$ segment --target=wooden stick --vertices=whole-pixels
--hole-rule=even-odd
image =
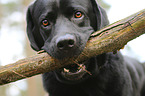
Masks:
[[[4,66],[0,67],[0,85],[3,85],[12,82],[29,77],[39,74],[52,71],[56,69],[60,68],[66,65],[71,64],[77,61],[79,61],[79,62],[90,58],[97,55],[104,53],[111,52],[115,52],[123,47],[131,40],[145,33],[145,9],[133,15],[121,20],[102,29],[92,34],[84,50],[80,56],[77,57],[79,58],[73,58],[62,60],[61,61],[56,59],[54,59],[51,57],[46,53],[37,54],[37,55],[27,58],[18,61],[18,62]]]

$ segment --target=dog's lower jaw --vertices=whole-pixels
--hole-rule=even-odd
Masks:
[[[54,72],[56,76],[56,78],[59,82],[67,84],[75,84],[82,83],[89,79],[90,78],[95,77],[98,73],[99,72],[98,67],[95,63],[96,63],[96,60],[93,58],[90,59],[82,62],[80,62],[76,64],[72,64],[64,67],[58,70],[54,71]]]
[[[71,81],[80,80],[82,78],[83,78],[84,75],[87,74],[86,70],[86,66],[83,64],[82,63],[79,67],[75,68],[75,72],[73,69],[73,71],[69,69],[64,68],[61,72],[61,75],[66,79]]]

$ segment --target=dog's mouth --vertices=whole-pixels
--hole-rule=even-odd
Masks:
[[[69,80],[74,81],[82,79],[85,74],[88,74],[87,67],[88,66],[84,63],[86,62],[79,64],[72,64],[63,68],[62,67],[61,74],[65,79]]]

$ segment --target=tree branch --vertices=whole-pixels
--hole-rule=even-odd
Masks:
[[[145,9],[131,16],[119,21],[104,28],[103,29],[92,34],[84,50],[81,55],[76,58],[67,58],[64,60],[58,60],[51,57],[46,53],[37,54],[37,55],[24,59],[21,60],[15,63],[0,67],[0,85],[3,85],[12,82],[29,77],[39,74],[52,71],[62,67],[69,64],[76,63],[79,61],[82,61],[97,55],[108,52],[115,52],[123,47],[131,40],[145,33]]]

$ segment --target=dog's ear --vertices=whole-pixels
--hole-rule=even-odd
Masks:
[[[94,13],[95,11],[96,18],[97,28],[98,30],[105,26],[109,24],[109,23],[105,10],[101,7],[99,6],[96,0],[91,0],[91,2],[93,7]]]
[[[41,36],[37,25],[35,21],[33,15],[34,17],[33,10],[33,5],[34,4],[30,5],[27,11],[27,19],[26,17],[27,21],[27,34],[32,48],[37,51],[41,50],[42,45],[43,47],[44,42]]]

